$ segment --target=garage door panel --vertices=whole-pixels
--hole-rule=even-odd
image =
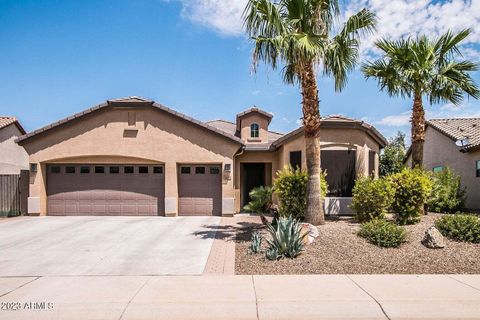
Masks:
[[[221,207],[222,185],[220,166],[216,165],[183,165],[179,167],[179,215],[221,215]],[[216,171],[210,171],[211,166],[219,169]],[[197,166],[204,169],[196,170]]]
[[[96,164],[84,165],[55,165],[47,165],[47,198],[48,214],[55,215],[153,215],[164,214],[164,180],[163,167],[161,174],[154,173],[153,166],[149,166],[148,174],[138,174],[140,165],[127,165],[134,168],[134,173],[125,173],[124,166],[120,165],[108,165]],[[75,167],[75,173],[66,174],[66,166]],[[82,170],[88,173],[80,173],[80,166],[88,166],[90,170]],[[104,173],[96,172],[95,167],[104,168]],[[52,167],[56,167],[53,173]],[[114,167],[111,171],[110,167]]]

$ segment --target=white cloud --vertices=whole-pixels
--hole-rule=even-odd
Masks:
[[[376,122],[375,123],[375,124],[380,125],[394,127],[399,127],[409,125],[410,119],[410,113],[409,111],[398,115],[393,115],[387,116]]]
[[[480,110],[478,102],[476,103],[472,103],[469,101],[465,101],[464,103],[457,106],[450,103],[444,105],[438,109],[430,108],[432,107],[426,109],[426,119],[443,118],[461,118],[480,117]]]
[[[456,31],[466,28],[473,28],[473,33],[465,42],[466,46],[462,49],[467,58],[478,58],[480,54],[480,49],[478,45],[480,41],[480,0],[448,0],[444,1],[432,0],[351,0],[346,2],[344,16],[347,17],[365,7],[370,9],[376,13],[379,20],[376,32],[362,41],[361,51],[363,56],[370,57],[374,56],[374,42],[378,39],[384,37],[396,39],[405,36],[421,33],[436,36],[450,29]],[[221,34],[229,36],[239,36],[243,34],[242,25],[242,16],[247,0],[162,0],[166,1],[176,1],[182,3],[182,17],[200,25],[210,28]]]
[[[243,34],[242,25],[242,13],[248,0],[171,0],[181,2],[183,7],[182,12],[182,16],[192,21],[193,22],[210,28],[221,34],[237,36]]]
[[[378,20],[377,32],[362,41],[362,56],[371,57],[374,52],[374,42],[378,39],[383,37],[397,39],[406,36],[418,34],[425,34],[433,36],[437,36],[445,32],[450,29],[456,31],[467,28],[473,28],[473,33],[463,42],[467,45],[464,51],[466,56],[471,58],[479,56],[480,50],[477,45],[480,43],[480,0],[451,0],[443,1],[421,0],[351,0],[347,6],[345,15],[349,16],[365,7],[370,9],[377,14]]]

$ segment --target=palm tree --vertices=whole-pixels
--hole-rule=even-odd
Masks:
[[[321,120],[316,75],[317,67],[322,66],[324,75],[331,75],[335,78],[335,90],[341,90],[347,82],[347,73],[355,67],[358,55],[359,36],[361,32],[369,32],[373,30],[376,22],[375,15],[369,11],[365,9],[350,17],[336,35],[330,35],[334,27],[334,21],[339,15],[339,9],[338,0],[249,0],[244,12],[244,25],[247,32],[255,43],[253,55],[254,70],[260,60],[275,69],[281,64],[284,81],[290,84],[300,84],[301,88],[304,132],[305,138],[308,180],[307,189],[307,209],[305,215],[305,220],[315,225],[324,223],[324,213],[320,191],[320,124]]]
[[[391,96],[413,97],[413,107],[411,119],[412,159],[412,167],[423,166],[423,148],[425,137],[425,114],[422,99],[423,95],[429,99],[430,104],[442,102],[450,102],[456,105],[463,101],[464,93],[475,98],[479,97],[479,90],[469,73],[478,69],[478,65],[468,60],[455,61],[455,59],[462,56],[458,46],[471,32],[469,28],[456,34],[449,31],[433,41],[424,35],[420,36],[415,39],[409,38],[395,41],[383,40],[376,42],[376,47],[383,53],[383,57],[373,62],[368,62],[361,67],[366,79],[373,77],[377,79],[380,89],[385,90]]]

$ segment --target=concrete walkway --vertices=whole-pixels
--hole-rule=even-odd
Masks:
[[[0,302],[20,303],[21,311],[0,310],[0,319],[202,319],[414,319],[480,319],[480,275],[312,275],[308,276],[82,276],[60,277],[0,277]],[[25,309],[25,303],[36,302],[37,310]]]

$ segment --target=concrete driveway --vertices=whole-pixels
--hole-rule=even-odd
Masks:
[[[215,235],[215,229],[221,217],[179,217],[175,218],[153,217],[30,217],[0,222],[0,276],[51,276],[74,275],[190,275],[201,274],[204,270]]]

